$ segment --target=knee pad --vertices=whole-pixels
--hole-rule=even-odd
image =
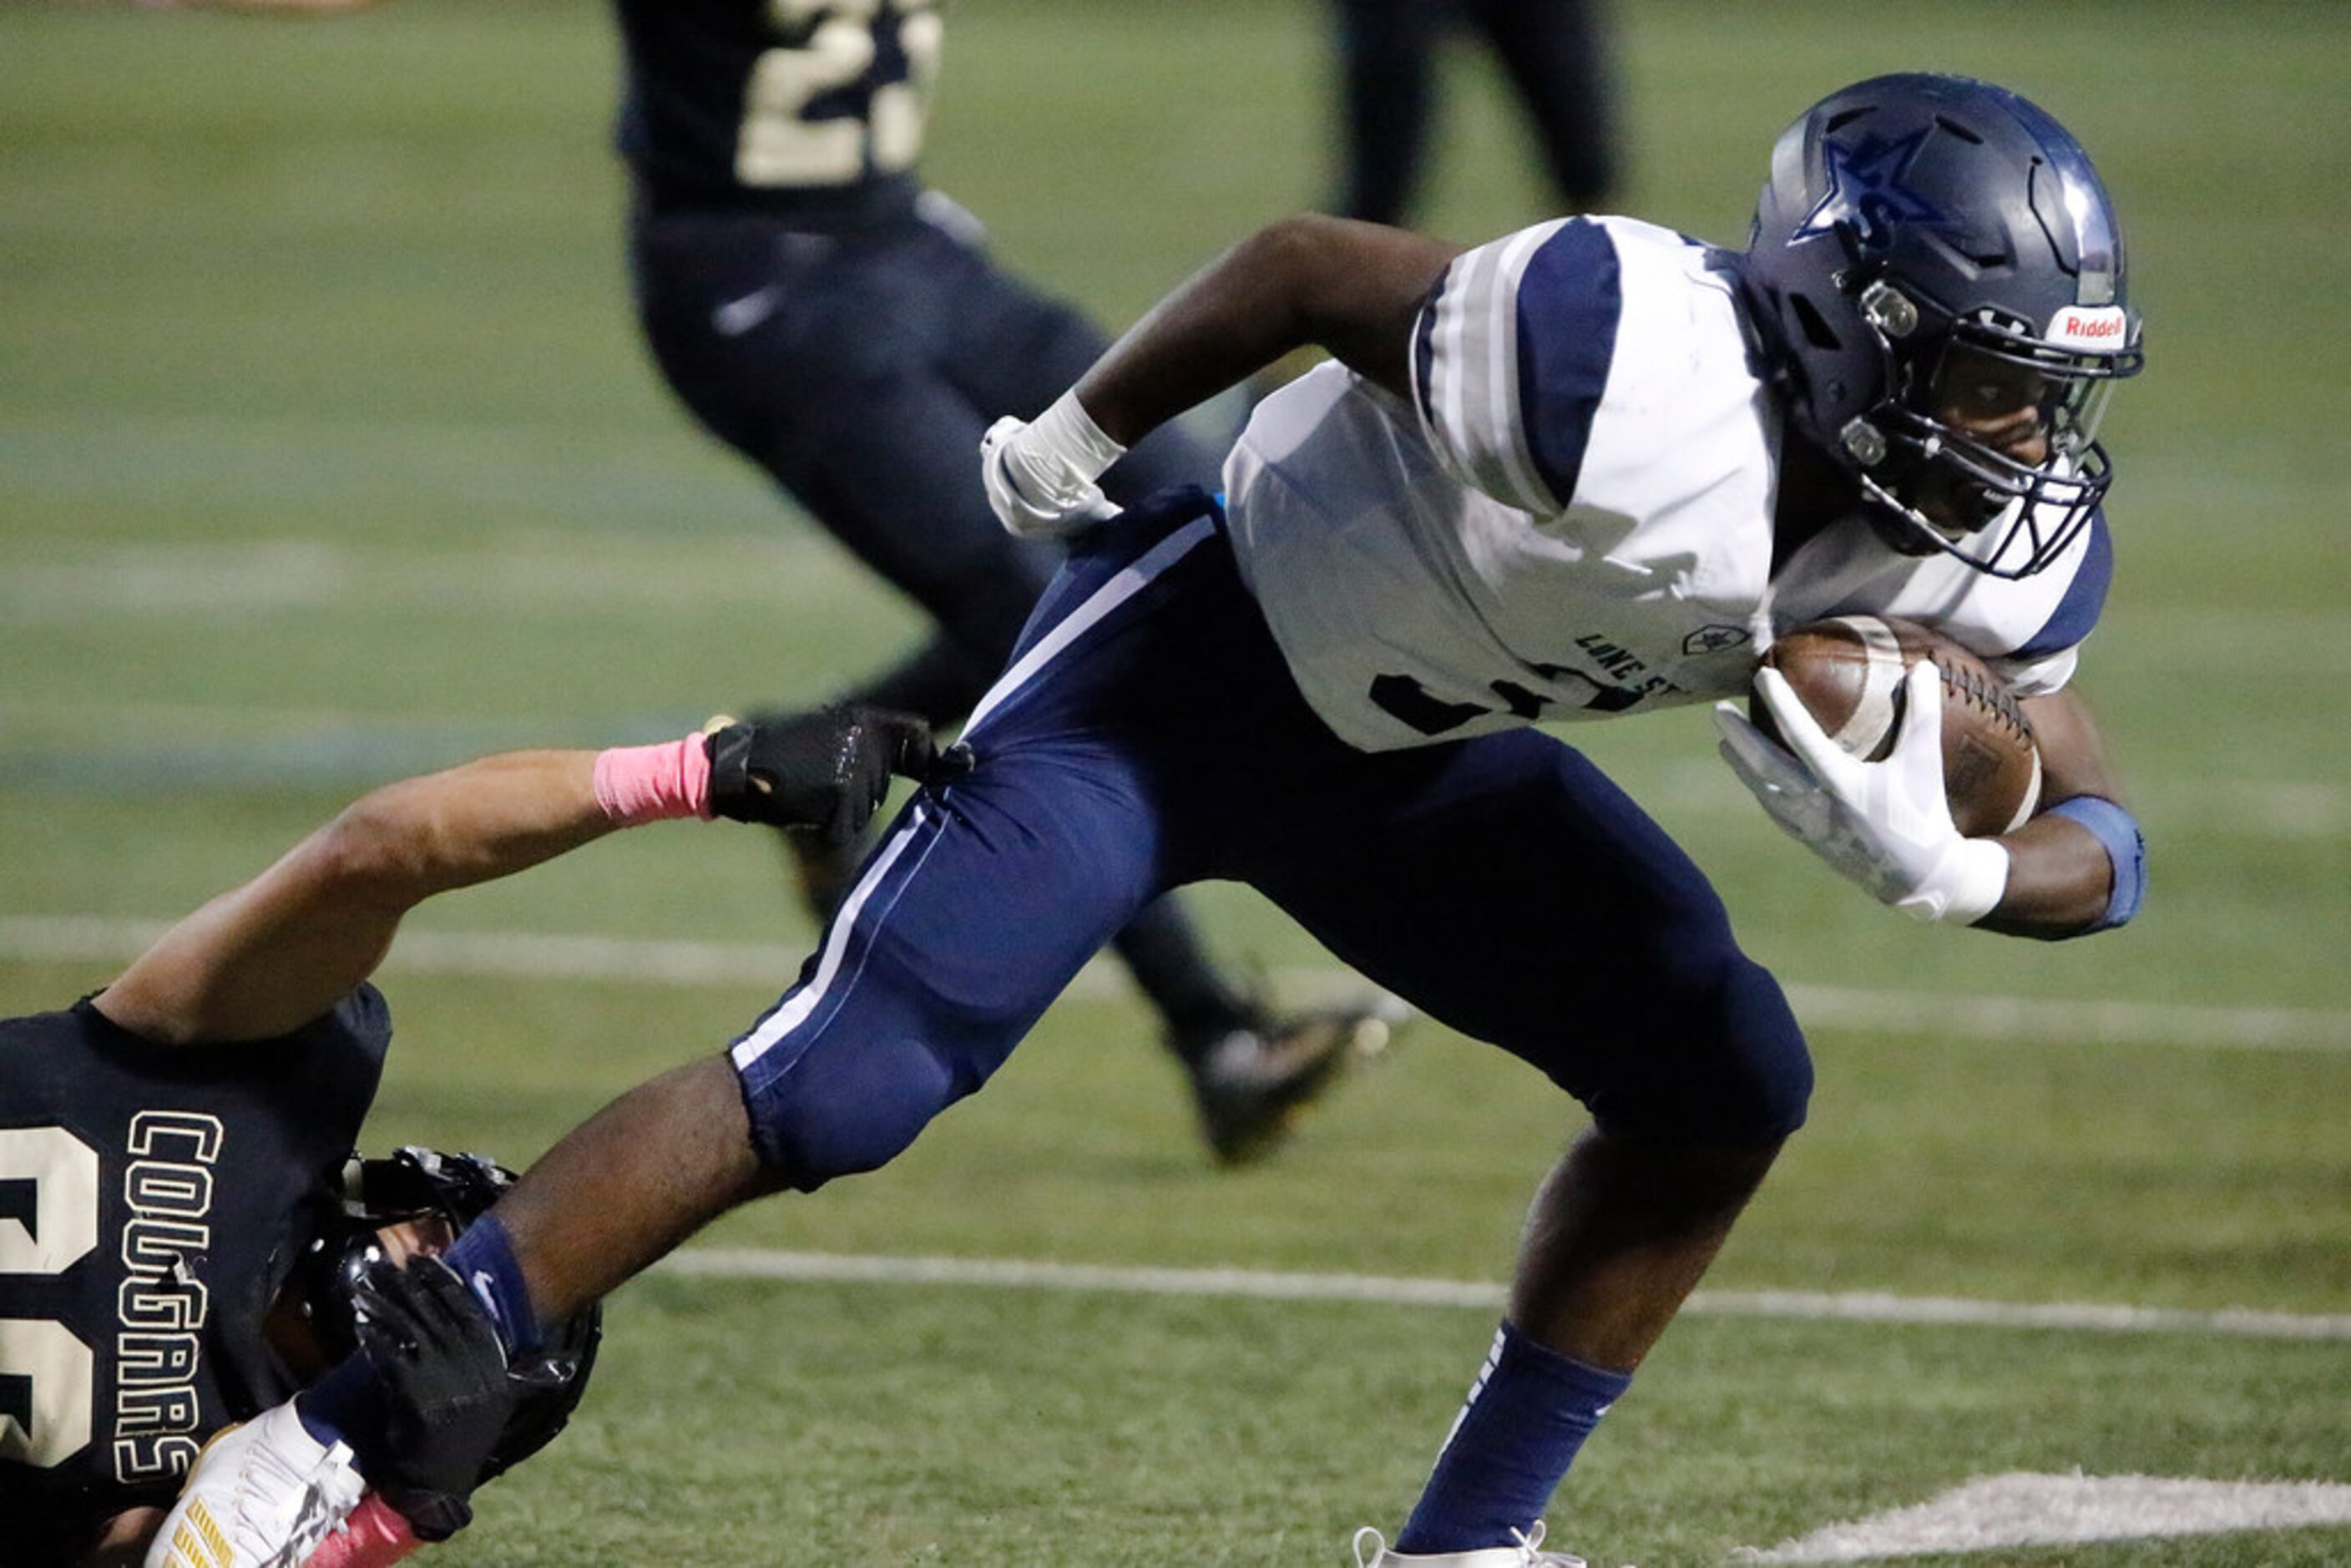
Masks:
[[[877,1168],[901,1154],[941,1111],[980,1088],[1008,1056],[1059,987],[1006,985],[1000,977],[1010,968],[976,954],[970,967],[959,970],[936,953],[919,947],[911,954],[859,947],[831,977],[814,958],[806,979],[731,1049],[758,1155],[788,1186],[809,1191],[833,1178]]]
[[[936,1114],[977,1086],[977,1081],[963,1084],[940,1054],[916,1038],[900,1035],[850,1042],[838,1038],[815,1041],[783,1071],[764,1077],[738,1065],[755,1152],[785,1183],[799,1191],[811,1191],[835,1177],[877,1169],[904,1150]]]
[[[1720,990],[1721,1065],[1700,1108],[1708,1130],[1745,1141],[1774,1141],[1794,1133],[1804,1122],[1814,1075],[1806,1042],[1780,987],[1769,972],[1742,955],[1735,957]]]
[[[1799,1128],[1804,1120],[1814,1075],[1802,1034],[1776,981],[1760,966],[1729,947],[1715,963],[1680,966],[1664,1003],[1609,1022],[1622,1041],[1593,1075],[1597,1085],[1581,1095],[1601,1126],[1631,1134],[1729,1145],[1776,1143]]]

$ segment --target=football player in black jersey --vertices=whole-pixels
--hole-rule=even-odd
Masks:
[[[467,1298],[381,1275],[367,1250],[385,1224],[379,1250],[432,1252],[495,1198],[505,1179],[486,1163],[408,1151],[392,1161],[350,1164],[392,1032],[384,999],[368,982],[406,911],[430,894],[503,876],[634,822],[695,814],[817,829],[842,842],[862,827],[896,772],[920,776],[937,767],[927,729],[913,716],[841,707],[772,726],[734,725],[658,747],[508,753],[380,789],[349,808],[258,876],[181,921],[104,988],[60,1011],[0,1021],[0,1565],[9,1568],[136,1562],[201,1446],[221,1429],[286,1400],[310,1374],[354,1348],[354,1300],[419,1343],[465,1340]],[[549,1376],[576,1389],[593,1321]],[[233,1537],[236,1521],[214,1519],[209,1529]]]
[[[1552,187],[1564,213],[1597,212],[1619,180],[1607,19],[1599,0],[1333,0],[1339,55],[1343,160],[1335,210],[1341,215],[1387,225],[1403,224],[1416,197],[1438,84],[1438,45],[1456,27],[1473,33],[1489,47],[1531,120]]]
[[[632,257],[640,322],[668,383],[707,430],[763,469],[844,546],[925,611],[935,632],[910,658],[865,684],[857,697],[948,726],[967,715],[1003,664],[1061,551],[1008,537],[996,524],[968,455],[997,417],[1035,418],[1106,346],[1097,329],[1066,305],[1040,296],[990,262],[977,221],[919,181],[915,167],[939,61],[943,20],[933,0],[615,0],[628,71],[618,139],[632,177]],[[1221,977],[1178,905],[1165,899],[1142,911],[1113,945],[1165,1021],[1166,1041],[1186,1064],[1208,1145],[1228,1164],[1256,1157],[1281,1137],[1291,1113],[1350,1058],[1384,1042],[1389,1001],[1280,1020]],[[1109,497],[1122,505],[1178,482],[1215,486],[1217,460],[1172,426],[1141,443],[1102,479]],[[801,882],[822,916],[848,888],[856,858],[800,841]]]

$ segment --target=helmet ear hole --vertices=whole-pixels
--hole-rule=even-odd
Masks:
[[[1807,295],[1794,292],[1789,296],[1791,306],[1806,338],[1813,348],[1825,351],[1837,352],[1843,346],[1829,323]]]

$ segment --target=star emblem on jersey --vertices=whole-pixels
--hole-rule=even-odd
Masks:
[[[1749,632],[1742,627],[1721,623],[1713,623],[1692,632],[1684,639],[1683,651],[1686,655],[1698,656],[1719,652],[1744,644],[1750,640]]]
[[[1869,135],[1855,144],[1829,141],[1823,150],[1830,185],[1824,196],[1791,236],[1791,243],[1834,231],[1841,225],[1850,225],[1857,245],[1865,251],[1883,249],[1890,244],[1894,228],[1898,223],[1949,227],[1949,217],[1903,181],[1930,132],[1924,129],[1893,141]]]

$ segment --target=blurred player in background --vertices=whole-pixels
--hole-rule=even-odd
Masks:
[[[506,875],[633,822],[712,812],[778,825],[813,823],[845,841],[882,800],[892,768],[922,775],[933,768],[928,729],[908,716],[835,709],[778,727],[737,726],[655,747],[510,753],[377,789],[258,876],[183,920],[103,989],[61,1011],[0,1021],[0,1563],[14,1568],[137,1562],[203,1443],[265,1408],[327,1499],[357,1495],[348,1456],[308,1443],[280,1402],[362,1343],[405,1405],[433,1413],[372,1446],[367,1474],[406,1511],[374,1508],[362,1527],[444,1534],[464,1520],[464,1492],[551,1437],[580,1396],[595,1343],[594,1314],[568,1314],[546,1346],[507,1365],[494,1332],[448,1271],[384,1269],[374,1260],[440,1250],[512,1179],[485,1161],[414,1150],[363,1164],[351,1159],[392,1035],[385,1001],[368,982],[407,910],[432,894]],[[204,1563],[210,1536],[235,1537],[238,1521],[226,1511],[188,1522],[198,1549],[168,1560]],[[458,1445],[456,1478],[438,1448]]]
[[[2142,363],[2113,207],[2080,145],[2040,109],[1998,87],[1907,74],[1856,83],[1808,110],[1779,140],[1743,254],[1628,218],[1555,220],[1469,250],[1327,216],[1289,220],[1246,240],[1158,305],[1038,420],[993,427],[982,453],[991,504],[1014,532],[1077,540],[1009,666],[967,727],[977,766],[903,810],[796,988],[727,1051],[632,1091],[559,1143],[449,1254],[498,1301],[498,1328],[517,1354],[726,1208],[783,1186],[805,1191],[892,1160],[944,1107],[977,1090],[1129,910],[1173,883],[1215,875],[1254,884],[1377,983],[1541,1071],[1593,1117],[1537,1190],[1494,1347],[1395,1545],[1361,1531],[1358,1562],[1471,1568],[1571,1563],[1541,1549],[1541,1514],[1581,1446],[1694,1288],[1809,1103],[1809,1053],[1777,983],[1740,950],[1707,878],[1625,795],[1536,719],[1598,719],[1756,693],[1790,749],[1719,707],[1724,757],[1777,821],[1876,899],[1919,918],[2050,939],[2116,927],[2139,906],[2144,849],[2093,721],[2069,684],[2109,582],[2108,459],[2095,435],[2107,392]],[[1848,612],[1917,617],[1992,662],[2037,729],[2048,809],[1999,838],[1961,836],[1944,796],[1940,680],[1921,662],[1889,757],[1846,757],[1756,655],[1780,631]],[[1229,500],[1178,491],[1113,517],[1095,481],[1126,445],[1286,352],[1312,342],[1336,357],[1264,403],[1225,470]],[[368,1429],[368,1368],[350,1363],[319,1389],[319,1417]],[[266,1469],[239,1457],[199,1466],[189,1490],[268,1484]]]
[[[1532,123],[1542,161],[1563,213],[1595,212],[1618,183],[1620,158],[1605,18],[1600,0],[1334,0],[1340,51],[1343,162],[1336,209],[1342,215],[1386,225],[1403,224],[1418,192],[1437,86],[1438,46],[1457,26],[1465,25],[1485,41]]]
[[[977,220],[921,182],[915,169],[941,51],[942,16],[929,0],[615,0],[628,68],[619,141],[632,174],[632,253],[641,326],[669,385],[708,431],[759,466],[849,550],[923,609],[935,630],[907,660],[861,685],[854,697],[949,726],[962,720],[1004,661],[1062,552],[1007,536],[991,516],[969,454],[998,416],[1034,417],[1096,357],[1106,341],[1088,321],[995,267]],[[1186,1066],[1207,1140],[1220,1161],[1255,1158],[1280,1139],[1296,1106],[1321,1091],[1347,1060],[1385,1041],[1384,1009],[1369,1005],[1280,1019],[1221,974],[1178,904],[1165,898],[1137,910],[1113,944],[1165,1022],[1165,1040]],[[1102,476],[1110,494],[1129,501],[1174,483],[1214,484],[1217,460],[1173,425],[1138,444]],[[862,854],[795,841],[802,884],[822,919],[847,888]]]

